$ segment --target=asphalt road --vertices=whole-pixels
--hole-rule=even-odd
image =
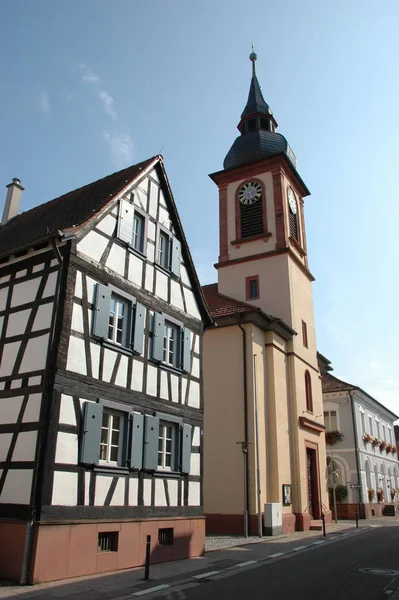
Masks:
[[[330,545],[320,545],[268,564],[249,568],[237,574],[225,574],[220,578],[209,579],[194,587],[166,592],[158,597],[167,600],[197,600],[206,598],[208,600],[275,600],[279,598],[297,600],[378,600],[389,598],[390,590],[396,591],[399,586],[399,526],[389,526],[369,530],[343,539]],[[359,569],[377,569],[394,570],[398,573],[364,573]]]

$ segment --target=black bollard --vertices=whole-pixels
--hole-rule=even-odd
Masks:
[[[359,527],[358,518],[358,511],[356,507],[355,515],[356,525],[357,529]]]
[[[326,531],[325,516],[323,512],[321,518],[322,518],[323,532],[323,536],[326,537]]]
[[[146,551],[145,568],[145,572],[144,579],[147,580],[149,579],[150,556],[151,542],[151,536],[147,534],[146,545]]]

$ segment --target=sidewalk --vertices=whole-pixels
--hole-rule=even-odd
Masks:
[[[241,567],[305,548],[304,544],[308,539],[311,544],[323,540],[330,541],[339,538],[340,533],[351,532],[356,533],[355,523],[351,521],[327,525],[327,538],[323,538],[321,531],[300,532],[274,537],[260,538],[212,537],[207,539],[207,548],[214,548],[202,557],[152,565],[150,569],[150,581],[144,581],[144,568],[142,567],[105,574],[93,575],[32,586],[4,585],[0,582],[0,598],[46,600],[52,600],[71,597],[75,600],[115,600],[140,592],[154,588],[164,585],[168,587],[192,578],[198,581],[203,575]],[[358,530],[369,528],[368,521],[362,521]]]

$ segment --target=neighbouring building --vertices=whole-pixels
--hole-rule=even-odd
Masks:
[[[144,563],[146,536],[151,535],[151,562],[201,555],[204,549],[205,531],[202,504],[202,460],[203,394],[201,382],[202,330],[211,323],[160,155],[19,214],[18,209],[22,185],[14,179],[9,188],[0,231],[0,540],[0,577],[33,583],[133,567]]]
[[[323,356],[319,364],[322,371],[323,409],[326,428],[328,486],[332,497],[334,482],[338,492],[337,514],[338,518],[354,518],[357,505],[361,517],[368,517],[394,514],[394,507],[389,505],[396,503],[399,485],[398,459],[393,422],[399,419],[396,415],[359,387],[341,380],[330,373],[331,367]]]
[[[277,122],[263,97],[255,70],[256,55],[251,53],[252,79],[247,103],[238,126],[240,133],[225,158],[222,170],[211,175],[219,190],[220,253],[217,265],[218,282],[202,287],[215,323],[204,335],[204,509],[207,519],[207,530],[216,533],[275,533],[319,527],[322,513],[330,520],[325,472],[326,457],[321,383],[317,357],[312,290],[313,277],[308,267],[304,209],[304,199],[310,193],[297,170],[296,158],[284,137],[276,131]]]

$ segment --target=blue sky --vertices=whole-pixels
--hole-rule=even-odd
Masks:
[[[234,0],[190,2],[182,0],[153,0],[147,3],[130,0],[34,0],[2,0],[0,7],[0,140],[0,179],[5,186],[13,177],[20,177],[25,188],[21,208],[25,210],[135,162],[162,152],[178,207],[202,283],[216,281],[213,265],[218,255],[218,193],[207,174],[221,169],[224,157],[237,134],[236,126],[248,95],[251,67],[248,56],[253,41],[258,55],[257,72],[266,99],[298,159],[298,170],[313,194],[306,201],[307,236],[310,268],[315,276],[314,297],[319,350],[333,362],[334,374],[360,386],[399,414],[398,323],[399,286],[398,249],[399,195],[396,182],[399,132],[399,37],[397,31],[399,8],[398,0],[385,0],[377,5],[369,0],[334,1],[300,0],[239,2]]]

